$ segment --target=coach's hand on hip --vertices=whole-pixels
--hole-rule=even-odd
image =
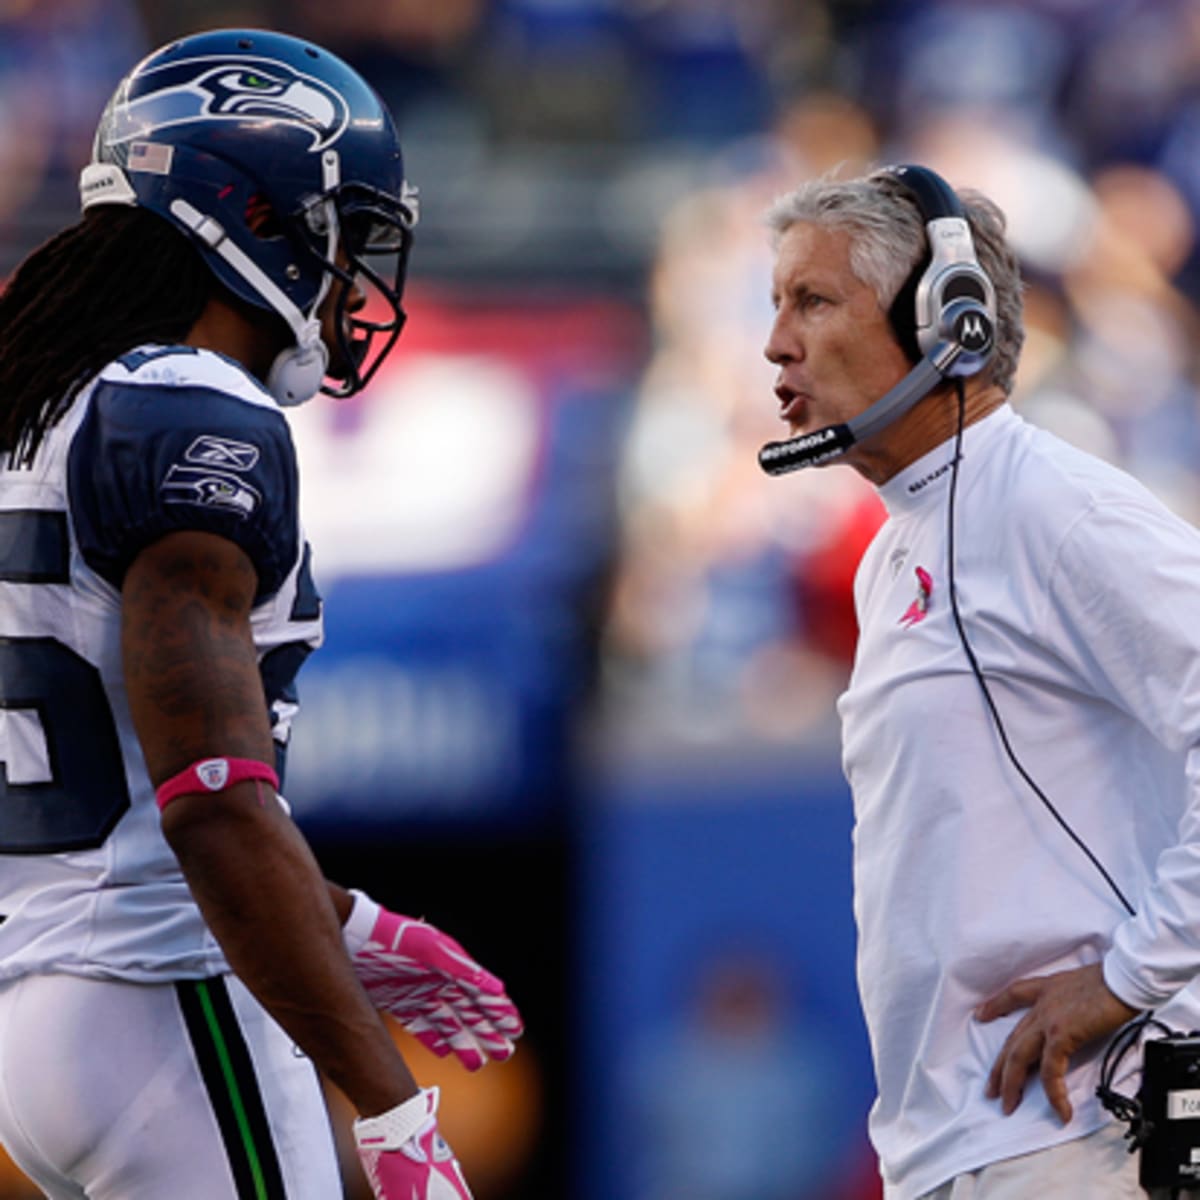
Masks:
[[[1018,980],[979,1006],[974,1013],[978,1021],[987,1022],[1022,1009],[1029,1009],[1008,1036],[992,1068],[987,1085],[988,1098],[1000,1098],[1005,1116],[1015,1111],[1027,1080],[1038,1063],[1045,1094],[1065,1125],[1073,1116],[1068,1097],[1066,1075],[1071,1055],[1089,1043],[1113,1032],[1139,1013],[1122,1001],[1105,984],[1100,963],[1046,975]]]

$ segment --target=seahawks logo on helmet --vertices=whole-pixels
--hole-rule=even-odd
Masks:
[[[214,64],[212,57],[190,59],[156,68],[146,73],[147,82],[156,72],[168,72],[173,80],[193,69],[193,76],[128,99],[115,99],[106,138],[112,145],[146,137],[163,130],[199,121],[265,119],[302,129],[313,138],[309,151],[318,152],[338,140],[349,122],[349,107],[342,95],[319,79],[293,70],[281,62],[249,56],[224,56]]]

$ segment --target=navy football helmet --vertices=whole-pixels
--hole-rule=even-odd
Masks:
[[[417,215],[416,192],[405,182],[400,144],[391,116],[370,86],[348,65],[320,47],[286,35],[254,30],[219,30],[186,37],[150,54],[121,82],[100,119],[92,157],[80,180],[82,208],[111,203],[146,206],[189,234],[220,281],[242,300],[282,316],[296,343],[277,358],[267,385],[281,404],[301,403],[321,389],[334,396],[352,395],[365,385],[397,340],[405,318],[401,302],[407,259]],[[370,303],[358,314],[348,311],[349,286],[339,288],[337,379],[323,384],[329,359],[316,314],[335,279],[367,290]],[[396,254],[396,271],[390,281],[367,260],[379,254]]]

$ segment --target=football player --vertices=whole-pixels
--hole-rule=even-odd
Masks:
[[[284,409],[316,395],[352,396],[369,380],[401,334],[404,270],[418,211],[391,116],[356,72],[321,47],[272,32],[232,30],[188,36],[148,56],[122,81],[102,117],[81,183],[83,218],[28,256],[0,297],[0,1001],[0,1135],[17,1164],[51,1197],[97,1200],[327,1200],[342,1190],[317,1067],[353,1102],[360,1158],[377,1197],[431,1200],[470,1196],[457,1162],[437,1131],[437,1091],[418,1088],[376,1011],[389,1010],[437,1054],[455,1053],[469,1069],[509,1055],[522,1024],[501,983],[444,933],[326,883],[279,793],[299,666],[321,639],[321,608],[297,511],[297,464]]]

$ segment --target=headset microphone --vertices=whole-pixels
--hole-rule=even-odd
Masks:
[[[758,462],[769,475],[779,475],[827,461],[844,454],[850,447],[896,420],[941,383],[956,373],[953,368],[967,352],[978,354],[990,350],[994,335],[990,316],[974,303],[959,300],[948,305],[943,315],[943,327],[949,325],[950,338],[937,344],[931,353],[921,359],[905,377],[876,402],[848,421],[786,440],[768,443],[759,451]]]
[[[765,472],[771,475],[780,475],[808,466],[817,465],[842,454],[858,440],[848,423],[842,423],[821,429],[809,434],[782,441],[771,442],[762,447],[758,455],[758,461]]]

